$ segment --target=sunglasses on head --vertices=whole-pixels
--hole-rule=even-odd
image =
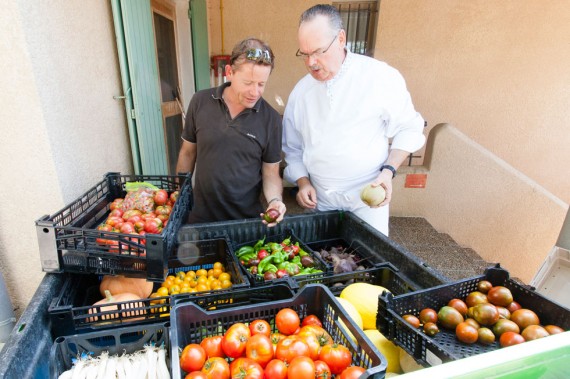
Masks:
[[[266,64],[271,65],[272,63],[271,55],[269,51],[267,50],[257,48],[253,48],[245,51],[245,58],[248,60]]]

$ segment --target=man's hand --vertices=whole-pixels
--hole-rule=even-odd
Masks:
[[[371,208],[376,208],[384,206],[390,203],[391,199],[392,191],[392,181],[393,177],[391,172],[387,170],[383,170],[371,184],[372,187],[382,186],[386,192],[386,196],[383,202],[376,206],[371,206]]]
[[[316,191],[312,185],[307,177],[304,177],[297,180],[297,182],[299,189],[297,194],[296,199],[298,203],[301,207],[311,209],[315,209],[317,205],[317,200]]]
[[[269,223],[263,219],[264,213],[261,213],[260,216],[262,219],[262,223],[267,225],[269,227],[273,227],[277,225],[278,223],[282,221],[286,212],[286,207],[284,203],[280,200],[273,200],[268,206],[266,210],[266,212],[271,209],[275,209],[276,210],[280,213],[279,217],[274,221],[276,222]]]

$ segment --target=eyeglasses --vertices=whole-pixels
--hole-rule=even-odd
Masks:
[[[272,63],[271,55],[269,51],[257,48],[253,49],[254,48],[246,50],[245,54],[245,58],[248,60],[266,64],[271,65]]]
[[[310,58],[311,56],[315,58],[318,58],[329,50],[333,43],[337,38],[339,34],[337,33],[331,42],[328,46],[328,47],[323,50],[322,49],[314,51],[314,52],[309,54],[302,52],[301,52],[299,48],[296,53],[296,57],[297,57],[304,60]]]

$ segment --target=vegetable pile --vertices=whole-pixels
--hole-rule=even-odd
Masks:
[[[265,237],[257,241],[254,246],[243,246],[234,252],[241,264],[246,267],[249,273],[263,278],[265,280],[271,280],[287,276],[306,275],[320,273],[323,271],[315,267],[315,260],[304,250],[299,246],[299,242],[293,243],[290,237],[284,239],[281,243],[273,242],[265,243]]]
[[[327,263],[329,263],[333,266],[333,270],[335,274],[351,272],[358,270],[363,270],[366,268],[361,263],[366,259],[361,259],[355,254],[356,250],[350,247],[345,247],[341,245],[336,246],[321,248],[320,251],[315,251],[315,253]]]
[[[62,373],[58,379],[109,378],[139,379],[146,378],[169,379],[170,375],[166,361],[166,351],[163,345],[159,347],[149,345],[145,345],[143,349],[130,354],[116,355],[109,356],[109,354],[106,350],[97,357],[84,353],[74,359],[72,368]]]
[[[188,374],[184,378],[214,378],[218,379],[241,378],[257,379],[270,378],[274,379],[325,378],[347,379],[360,377],[366,370],[362,367],[352,365],[352,354],[350,349],[343,345],[335,342],[331,336],[322,326],[321,320],[316,315],[308,315],[301,320],[297,312],[290,308],[282,308],[272,320],[256,319],[248,324],[239,322],[230,325],[223,334],[207,337],[198,343],[190,343],[181,351],[179,359],[181,369]],[[273,324],[277,331],[272,329]]]
[[[501,347],[505,347],[563,332],[563,329],[555,325],[541,325],[539,318],[534,311],[524,308],[514,300],[511,291],[503,286],[494,286],[487,280],[478,281],[477,290],[471,292],[463,299],[454,298],[437,311],[430,308],[423,308],[418,315],[408,314],[401,316],[404,320],[415,328],[422,328],[425,334],[433,337],[440,332],[439,326],[449,330],[453,330],[458,340],[466,344],[479,343],[485,345],[492,345],[497,338]]]
[[[160,234],[167,224],[175,203],[179,195],[179,191],[175,191],[169,194],[166,190],[157,188],[156,186],[146,182],[127,182],[126,187],[127,193],[125,198],[116,198],[110,205],[110,212],[106,220],[97,227],[97,231],[112,232],[142,236],[149,234]],[[96,243],[103,246],[109,246],[109,252],[117,253],[119,242],[116,240],[101,238],[97,238]],[[147,241],[143,238],[133,238],[133,242],[139,243],[145,245]],[[123,253],[129,254],[128,248],[125,247]]]

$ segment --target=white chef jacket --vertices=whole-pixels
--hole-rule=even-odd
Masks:
[[[425,142],[423,117],[415,110],[403,78],[399,72],[385,63],[372,58],[348,52],[340,70],[331,80],[325,82],[317,81],[309,73],[298,82],[289,97],[283,120],[283,149],[287,166],[284,172],[285,178],[293,183],[303,176],[309,177],[317,192],[317,210],[339,209],[353,212],[388,236],[388,207],[371,208],[361,201],[359,196],[361,188],[376,178],[389,153],[389,139],[393,138],[391,148],[412,152],[422,147]]]

